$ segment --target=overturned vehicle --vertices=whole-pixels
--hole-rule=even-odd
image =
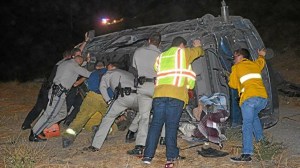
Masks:
[[[224,112],[218,119],[221,122],[212,121],[212,126],[215,123],[220,124],[217,129],[229,127],[233,126],[235,120],[234,116],[239,112],[237,92],[229,88],[228,83],[228,73],[230,73],[233,62],[233,51],[238,48],[243,47],[249,50],[253,60],[258,57],[257,50],[265,47],[261,38],[251,21],[240,16],[228,16],[228,8],[224,2],[221,11],[221,16],[216,17],[210,14],[207,14],[200,18],[178,22],[174,22],[156,25],[135,28],[112,33],[95,37],[87,44],[83,51],[83,55],[89,53],[92,59],[105,62],[116,61],[122,63],[122,68],[126,70],[130,68],[133,54],[136,49],[146,44],[150,34],[154,32],[159,32],[162,36],[162,40],[160,48],[163,51],[169,48],[174,37],[179,36],[185,38],[188,42],[188,46],[192,46],[193,39],[200,39],[206,56],[199,58],[193,62],[192,67],[196,75],[196,87],[189,93],[190,101],[181,118],[181,128],[193,126],[198,128],[203,135],[201,128],[208,126],[211,118],[208,118],[201,124],[199,117],[195,116],[199,102],[202,101],[203,107],[199,110],[212,114],[218,110]],[[274,74],[268,61],[262,73],[263,80],[269,96],[267,107],[259,114],[264,128],[269,128],[277,123],[279,115],[279,107],[276,86],[274,86]],[[222,139],[220,131],[217,137]],[[208,139],[208,134],[204,136]],[[270,57],[269,54],[266,58]]]

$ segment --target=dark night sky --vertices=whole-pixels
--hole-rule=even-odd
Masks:
[[[52,67],[62,56],[63,51],[70,48],[84,40],[84,33],[89,30],[95,29],[97,33],[96,35],[128,28],[189,19],[199,18],[208,13],[218,16],[220,13],[221,0],[111,0],[107,1],[95,0],[53,0],[49,1],[43,0],[10,0],[0,6],[2,34],[1,43],[3,57],[0,66],[0,81],[18,80],[23,81],[44,77],[50,71]],[[247,0],[243,1],[239,0],[227,0],[226,2],[229,7],[229,13],[232,15],[238,15],[251,20],[259,32],[266,45],[274,49],[280,53],[287,47],[295,48],[299,54],[299,20],[300,0],[280,0]],[[104,16],[109,16],[117,18],[124,17],[124,22],[109,28],[102,28],[97,25],[97,20]]]

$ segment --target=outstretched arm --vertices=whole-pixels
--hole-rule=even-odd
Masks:
[[[260,50],[258,48],[258,55],[259,55],[257,60],[254,62],[260,67],[261,71],[264,67],[266,60],[265,62],[266,49],[264,48]]]
[[[86,32],[85,35],[85,40],[82,42],[76,45],[74,48],[79,48],[82,52],[84,48],[89,40],[90,40],[88,36],[88,32]]]

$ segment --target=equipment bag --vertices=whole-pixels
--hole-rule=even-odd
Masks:
[[[53,124],[51,127],[47,128],[44,129],[43,132],[46,138],[48,139],[52,137],[56,137],[60,136],[60,129],[58,124],[56,123],[57,124]]]

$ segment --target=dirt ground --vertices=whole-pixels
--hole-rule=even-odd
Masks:
[[[0,120],[0,167],[71,167],[120,168],[140,168],[145,167],[154,168],[163,167],[165,160],[165,146],[158,146],[156,156],[151,165],[143,165],[140,158],[127,155],[126,151],[133,148],[135,144],[128,144],[124,143],[126,131],[120,131],[113,135],[109,135],[101,150],[97,152],[88,152],[81,150],[85,147],[89,146],[91,142],[91,133],[83,130],[71,147],[66,149],[62,148],[62,142],[61,137],[51,138],[47,142],[33,143],[28,141],[29,130],[23,131],[20,128],[25,117],[34,104],[41,84],[37,82],[17,83],[19,82],[11,82],[7,83],[0,83],[0,111],[1,115]],[[253,162],[249,163],[239,164],[230,162],[230,157],[238,155],[239,149],[234,146],[241,146],[241,141],[226,141],[223,150],[230,153],[228,156],[220,158],[206,158],[197,154],[197,150],[201,149],[201,146],[185,149],[193,144],[188,143],[179,137],[179,147],[182,149],[180,153],[187,158],[175,164],[177,168],[183,167],[188,168],[197,167],[201,168],[226,167],[235,167],[239,168],[243,167],[257,167],[300,168],[300,98],[293,98],[280,96],[280,115],[278,123],[273,127],[265,130],[265,134],[275,142],[282,142],[285,149],[278,155],[274,156],[272,160],[268,161],[260,161],[254,158]],[[279,58],[275,61],[271,61],[275,70],[279,71],[284,77],[293,82],[299,84],[300,80],[299,71],[294,62],[300,62],[298,57],[291,57],[283,63],[283,58]],[[218,146],[211,145],[214,149]]]
[[[40,85],[39,83],[32,82],[19,84],[18,82],[0,83],[1,92],[0,101],[0,110],[1,114],[0,121],[0,134],[1,162],[0,167],[94,167],[107,168],[116,167],[136,168],[147,167],[152,168],[163,167],[165,160],[165,150],[164,146],[159,146],[155,157],[151,165],[144,165],[139,158],[127,155],[126,151],[134,147],[134,144],[128,144],[124,143],[124,138],[127,131],[119,131],[114,135],[110,135],[99,152],[90,153],[82,150],[85,147],[89,146],[91,141],[91,132],[84,131],[79,135],[74,143],[70,148],[64,149],[62,147],[61,137],[54,138],[50,139],[46,142],[36,143],[28,142],[29,130],[23,131],[20,128],[23,121],[27,113],[32,107],[35,101]],[[221,158],[205,158],[197,154],[197,150],[201,149],[201,146],[194,147],[189,149],[181,150],[181,155],[187,156],[187,159],[178,162],[176,167],[202,167],[204,168],[217,167],[300,167],[300,114],[300,98],[289,98],[280,96],[280,118],[278,123],[271,128],[264,131],[274,141],[279,142],[283,142],[285,148],[283,152],[275,157],[270,161],[258,161],[256,158],[252,163],[238,164],[230,162],[229,157],[231,156],[238,155],[238,149],[233,148],[241,142],[226,142],[223,149],[231,154]],[[179,138],[179,147],[183,149],[192,145]]]

